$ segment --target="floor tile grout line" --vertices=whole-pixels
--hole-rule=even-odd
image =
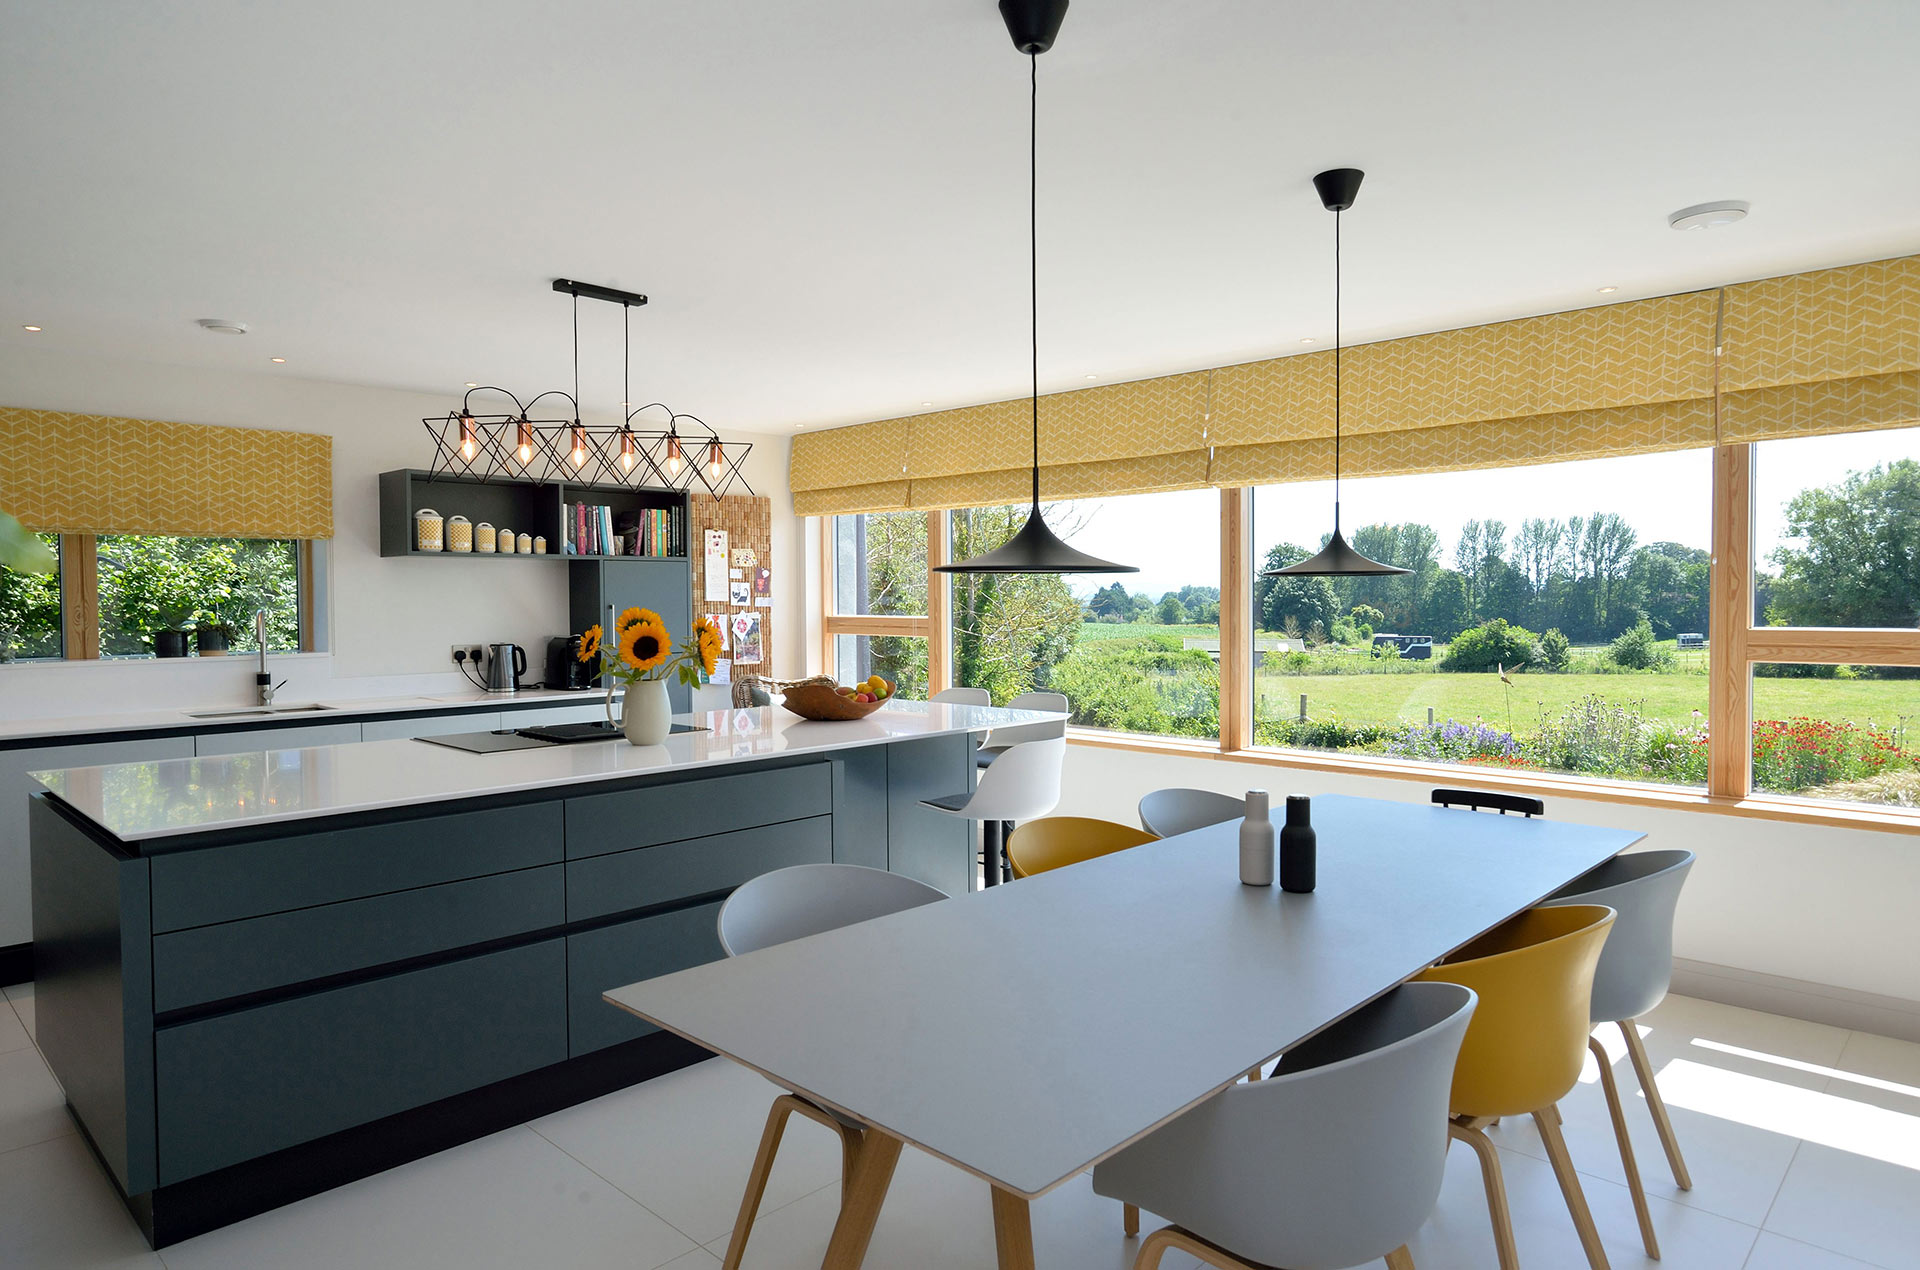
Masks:
[[[540,1131],[532,1121],[525,1122],[524,1127],[620,1194],[678,1234],[692,1242],[695,1248],[705,1249],[705,1244],[689,1232],[682,1229],[662,1214],[655,1210],[638,1197],[602,1174],[592,1166]],[[669,1264],[671,1260],[686,1255],[684,1251],[661,1265]]]
[[[781,1212],[840,1184],[837,1179],[826,1183],[773,1208],[762,1208],[756,1213],[755,1224],[765,1218]],[[715,1246],[725,1244],[730,1241],[733,1232],[731,1230],[702,1245],[705,1250],[718,1256],[724,1256],[724,1247],[717,1252]]]

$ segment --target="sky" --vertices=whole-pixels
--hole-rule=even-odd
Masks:
[[[1465,520],[1499,518],[1512,530],[1521,520],[1620,512],[1644,542],[1673,541],[1705,549],[1711,546],[1711,454],[1699,450],[1508,469],[1343,481],[1341,518],[1346,529],[1381,521],[1426,523],[1439,534],[1443,564],[1453,566],[1453,549]],[[1154,598],[1184,585],[1219,586],[1218,491],[1198,490],[1050,505],[1057,528],[1083,522],[1070,539],[1078,549],[1141,569],[1137,575],[1073,575],[1067,579],[1081,598],[1114,581]],[[1835,484],[1849,473],[1900,458],[1920,457],[1920,428],[1761,443],[1755,467],[1756,557],[1763,562],[1782,541],[1785,503],[1804,488]],[[1332,484],[1321,482],[1257,489],[1253,533],[1257,562],[1275,542],[1288,541],[1313,550],[1332,525]]]

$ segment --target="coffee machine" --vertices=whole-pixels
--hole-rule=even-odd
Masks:
[[[548,642],[544,686],[549,689],[586,690],[593,688],[599,666],[580,661],[581,638],[578,634],[551,638]]]

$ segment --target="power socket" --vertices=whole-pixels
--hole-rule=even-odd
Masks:
[[[482,646],[469,644],[458,644],[451,646],[450,655],[452,661],[458,665],[472,664],[476,670],[482,669],[483,665],[484,651]]]

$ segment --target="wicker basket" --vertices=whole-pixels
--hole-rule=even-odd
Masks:
[[[864,703],[838,693],[836,684],[829,682],[810,681],[791,684],[785,687],[782,702],[785,708],[804,718],[825,721],[845,721],[861,719],[881,708],[892,698]]]

